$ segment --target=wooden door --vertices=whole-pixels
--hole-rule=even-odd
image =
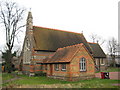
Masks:
[[[54,65],[50,64],[50,76],[52,76],[53,70],[53,66]]]

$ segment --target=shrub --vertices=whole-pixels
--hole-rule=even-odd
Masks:
[[[46,76],[46,73],[42,71],[37,71],[39,72],[35,72],[35,76]]]

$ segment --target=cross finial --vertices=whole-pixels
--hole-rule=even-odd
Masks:
[[[83,31],[82,32],[83,34]]]
[[[30,10],[31,12],[31,7]]]

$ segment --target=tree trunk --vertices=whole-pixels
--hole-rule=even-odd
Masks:
[[[12,66],[12,54],[11,50],[8,50],[7,53],[7,57],[5,61],[6,61],[6,63],[5,68],[6,72],[11,73],[13,69]]]
[[[116,67],[115,56],[116,55],[112,55],[113,67]]]

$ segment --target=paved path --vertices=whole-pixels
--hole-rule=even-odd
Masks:
[[[110,79],[116,80],[120,80],[120,72],[109,72],[109,75]],[[101,73],[96,73],[95,75],[96,77],[101,78]]]

